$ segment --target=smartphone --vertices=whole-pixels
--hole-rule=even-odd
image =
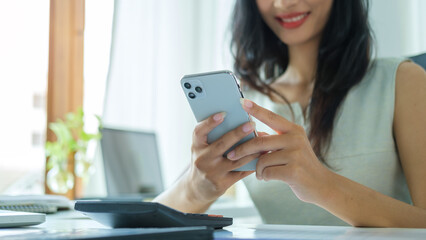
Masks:
[[[235,75],[230,71],[222,71],[210,72],[183,76],[181,80],[181,85],[183,90],[198,123],[204,120],[215,113],[226,112],[227,114],[223,122],[211,131],[208,135],[207,139],[208,143],[214,142],[226,133],[251,120],[251,118],[241,105],[240,100],[243,96]],[[228,150],[224,153],[224,157],[237,146],[257,136],[256,130],[242,139]],[[233,171],[255,171],[258,158],[235,170]]]

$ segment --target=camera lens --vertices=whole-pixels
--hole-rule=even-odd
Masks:
[[[187,95],[192,99],[193,99],[197,96],[193,93],[191,92]]]
[[[186,89],[190,89],[191,88],[191,84],[187,82],[186,83],[185,81],[184,86]]]
[[[195,91],[199,93],[203,92],[202,91],[202,88],[198,86],[196,88],[195,86]]]

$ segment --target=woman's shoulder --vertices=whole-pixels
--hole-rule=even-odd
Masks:
[[[396,75],[395,85],[396,91],[395,91],[397,103],[396,115],[402,109],[404,110],[413,107],[413,108],[417,107],[422,103],[426,103],[426,71],[420,66],[413,62],[404,62],[399,65]]]
[[[363,89],[364,88],[369,89],[373,86],[384,87],[389,87],[393,88],[395,85],[395,81],[397,74],[398,69],[401,64],[405,62],[410,62],[410,60],[406,58],[377,58],[371,60],[370,65],[363,79],[360,83],[357,88]]]
[[[424,84],[423,81],[425,81],[425,71],[422,67],[415,63],[411,61],[405,61],[398,65],[398,68],[396,74],[396,80],[397,82],[406,81],[419,81],[418,84]]]
[[[366,76],[376,75],[379,74],[388,73],[387,75],[392,74],[390,75],[396,76],[396,72],[400,64],[404,62],[409,62],[411,61],[407,58],[399,57],[394,57],[390,58],[379,58],[373,59],[371,60],[369,68],[368,68]]]
[[[402,62],[406,61],[410,61],[409,58],[401,57],[381,57],[379,58],[375,58],[371,60],[371,63],[376,64],[378,64],[383,67],[390,67],[395,65],[399,65]]]

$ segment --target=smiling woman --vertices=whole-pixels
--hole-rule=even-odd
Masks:
[[[245,96],[251,99],[242,101],[244,109],[268,129],[270,133],[260,132],[258,136],[238,146],[224,157],[217,149],[227,149],[234,145],[245,128],[240,126],[210,144],[206,142],[206,136],[224,119],[215,119],[214,115],[199,123],[193,132],[192,163],[188,171],[173,188],[159,196],[156,200],[173,207],[187,211],[202,212],[234,182],[243,179],[264,222],[278,224],[343,225],[378,227],[426,227],[426,186],[423,177],[426,173],[426,149],[422,148],[426,143],[426,133],[420,130],[426,121],[426,73],[421,67],[404,58],[384,59],[372,59],[373,43],[368,18],[368,3],[362,0],[347,1],[331,0],[264,0],[252,1],[238,0],[234,8],[232,48],[235,59],[234,68],[246,89]],[[256,167],[256,174],[219,171],[231,161],[241,161],[255,154],[261,154]]]
[[[236,11],[234,25],[234,42],[236,50],[236,70],[248,86],[253,89],[245,95],[265,108],[253,103],[246,105],[246,111],[278,134],[268,135],[236,148],[233,160],[258,152],[269,152],[259,158],[256,174],[258,180],[251,176],[243,179],[264,221],[272,223],[339,225],[347,223],[358,226],[405,227],[421,227],[426,225],[426,194],[421,176],[426,172],[426,152],[420,153],[414,150],[408,153],[408,144],[426,143],[426,135],[422,133],[412,133],[412,140],[406,139],[407,133],[421,128],[421,124],[408,121],[402,109],[412,109],[411,115],[426,120],[425,110],[409,103],[406,93],[417,97],[416,102],[425,102],[426,79],[425,72],[418,66],[403,59],[371,59],[373,45],[367,17],[368,9],[364,0],[347,2],[323,0],[285,1],[274,0],[263,1],[257,2],[258,14],[253,3],[241,1],[239,7],[244,11]],[[255,15],[260,14],[264,24],[259,24],[257,30],[264,34],[254,34],[256,44],[245,45],[244,30],[249,23],[239,16],[245,11]],[[293,16],[299,14],[299,20],[295,18],[289,20],[300,25],[290,29],[283,21],[282,16]],[[408,82],[417,82],[419,90]],[[260,72],[266,74],[266,79],[261,77]],[[286,121],[293,118],[296,124]],[[389,208],[396,211],[389,215]],[[300,17],[306,15],[304,21]]]
[[[292,102],[301,103],[304,119],[308,114],[311,127],[310,136],[314,150],[321,160],[325,153],[333,131],[333,122],[339,106],[349,90],[361,81],[367,70],[372,52],[372,38],[367,16],[368,8],[363,1],[351,1],[350,4],[337,1],[326,0],[304,1],[269,1],[249,1],[245,3],[237,2],[236,7],[242,10],[235,12],[233,27],[233,46],[235,50],[235,69],[241,78],[254,89],[266,94],[275,101],[282,101],[288,104]],[[297,27],[289,28],[283,24],[282,16],[306,15],[303,21],[296,22],[301,24]],[[250,30],[253,25],[256,32],[261,33],[252,38]],[[265,75],[266,80],[260,77],[261,73]]]

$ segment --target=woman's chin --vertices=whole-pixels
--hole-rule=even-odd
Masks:
[[[281,38],[281,41],[287,45],[288,46],[294,46],[301,45],[309,41],[307,40],[309,39],[302,38],[304,39],[300,38],[290,37],[290,38],[288,37],[286,38]]]
[[[293,33],[295,34],[288,33],[284,36],[282,36],[281,35],[280,40],[288,46],[295,46],[302,45],[315,41],[319,41],[319,39],[317,37],[313,36],[307,36],[304,34],[299,34]]]

